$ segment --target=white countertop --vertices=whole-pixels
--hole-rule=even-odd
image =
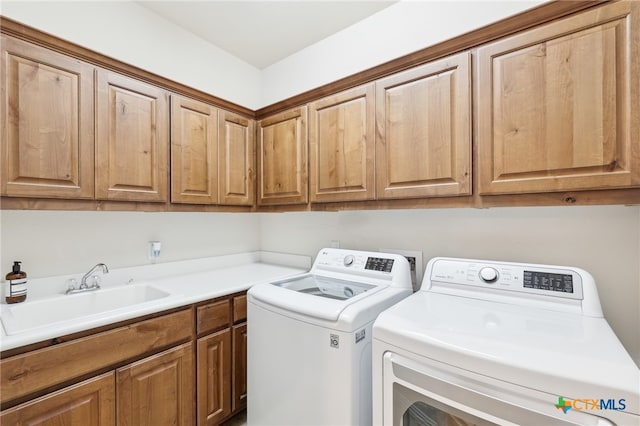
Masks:
[[[102,289],[108,289],[126,286],[138,286],[147,285],[170,294],[166,297],[85,316],[78,319],[68,319],[57,321],[7,336],[4,324],[0,333],[0,350],[6,350],[146,315],[155,313],[246,290],[256,284],[280,279],[307,271],[310,267],[311,259],[307,256],[262,252],[247,253],[127,268],[113,269],[102,277]],[[29,280],[27,302],[9,305],[3,302],[0,306],[0,317],[5,318],[11,315],[11,308],[32,304],[37,307],[38,302],[57,300],[62,301],[75,295],[65,295],[69,279],[73,278],[79,282],[82,274]]]

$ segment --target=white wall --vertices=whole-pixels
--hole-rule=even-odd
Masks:
[[[0,211],[0,260],[2,279],[8,273],[14,260],[23,260],[23,269],[31,278],[86,272],[96,263],[103,262],[113,268],[141,265],[149,263],[147,256],[148,241],[157,240],[162,241],[162,251],[158,262],[163,262],[259,250],[259,219],[257,215],[241,213],[155,213],[133,212],[73,212],[51,211]]]
[[[605,316],[616,333],[636,361],[640,365],[640,234],[640,207],[600,206],[596,207],[561,207],[371,211],[279,213],[261,214],[261,249],[269,251],[293,252],[314,257],[320,248],[330,246],[331,240],[340,240],[341,247],[376,251],[381,248],[415,250],[423,251],[424,266],[429,259],[436,256],[449,256],[574,266],[580,267],[590,272],[596,280]]]
[[[267,105],[339,79],[481,27],[530,8],[544,2],[540,0],[490,1],[402,1],[388,7],[366,19],[331,36],[262,70],[262,104]]]
[[[3,0],[0,4],[2,15],[124,62],[252,109],[259,108],[261,75],[259,70],[141,6],[131,1],[52,1],[40,2]]]

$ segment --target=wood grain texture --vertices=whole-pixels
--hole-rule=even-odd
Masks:
[[[228,328],[217,333],[198,339],[197,344],[197,424],[201,426],[208,426],[217,425],[231,414],[231,384],[232,352],[231,330]]]
[[[218,200],[218,110],[212,106],[202,102],[172,94],[171,99],[171,203],[216,204]]]
[[[193,344],[190,342],[121,368],[116,371],[117,394],[116,403],[117,422],[118,426],[192,426],[194,422],[194,403],[195,397],[194,376],[194,363]]]
[[[193,88],[142,69],[125,63],[70,42],[61,39],[3,16],[0,16],[0,31],[4,34],[8,34],[16,38],[28,41],[51,50],[65,54],[102,68],[146,82],[184,96],[204,102],[236,113],[248,118],[254,118],[255,114],[253,110]]]
[[[193,326],[191,309],[144,321],[128,326],[118,328],[57,345],[0,360],[0,397],[3,404],[101,369],[191,338]]]
[[[307,107],[303,106],[265,119],[258,123],[258,205],[295,204],[304,204],[308,203],[307,166]]]
[[[219,203],[226,205],[253,205],[255,201],[255,121],[228,111],[221,110],[219,117],[218,137],[219,145],[218,155],[219,177],[218,181],[219,187]]]
[[[15,426],[45,426],[70,425],[115,426],[115,389],[114,372],[104,374],[7,410],[0,413],[0,424]]]
[[[214,331],[231,326],[230,325],[230,313],[231,309],[230,300],[228,299],[202,305],[196,308],[196,328],[198,335]]]
[[[233,379],[232,388],[232,411],[235,413],[245,408],[247,404],[247,323],[236,325],[232,329],[233,335],[233,360],[232,375]]]
[[[245,294],[238,296],[233,297],[233,322],[236,323],[246,321],[247,317],[247,297],[246,292]]]
[[[97,136],[96,199],[132,201],[163,202],[168,201],[168,148],[169,126],[168,93],[162,89],[127,77],[103,70],[99,70],[97,80],[97,111],[96,130]]]
[[[309,106],[309,132],[310,202],[327,202],[375,199],[374,173],[375,97],[375,86],[370,84],[313,102]]]
[[[85,63],[28,43],[2,35],[0,40],[2,63],[0,70],[1,116],[2,161],[1,191],[2,195],[50,198],[94,198],[94,128],[93,105],[93,68]]]
[[[479,74],[478,142],[480,194],[517,193],[625,187],[640,183],[640,158],[634,150],[630,134],[631,106],[631,87],[639,84],[637,79],[630,76],[631,28],[631,6],[629,2],[617,2],[495,42],[478,50]]]
[[[471,56],[468,51],[460,54],[424,65],[386,78],[376,82],[376,195],[378,199],[464,195],[471,194],[471,153],[472,145],[471,122]]]

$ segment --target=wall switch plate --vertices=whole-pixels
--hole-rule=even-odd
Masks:
[[[423,253],[420,251],[405,250],[397,249],[386,249],[380,248],[379,251],[382,252],[394,254],[398,254],[406,257],[409,262],[411,274],[412,284],[414,292],[418,290],[421,284],[423,276]]]

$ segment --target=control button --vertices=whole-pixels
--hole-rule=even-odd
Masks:
[[[350,266],[354,263],[355,259],[356,258],[352,255],[348,255],[344,257],[343,261],[345,266]]]
[[[491,267],[485,267],[480,270],[480,271],[479,275],[482,280],[487,283],[493,283],[497,281],[498,277],[498,271]]]

